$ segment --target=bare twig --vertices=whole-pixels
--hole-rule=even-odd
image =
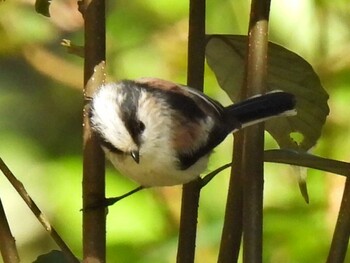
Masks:
[[[192,87],[203,90],[204,74],[205,44],[205,1],[201,0],[190,0],[189,28],[188,51],[188,65],[187,84]],[[177,263],[190,263],[194,262],[197,224],[198,209],[200,190],[200,179],[199,179],[183,186],[182,202],[180,224],[177,258]]]
[[[17,180],[13,173],[9,169],[6,165],[0,157],[0,169],[9,181],[25,202],[36,217],[53,239],[60,248],[69,262],[76,263],[80,261],[77,259],[69,248],[56,231],[47,218],[40,210],[28,193],[21,182]]]
[[[11,233],[11,232],[6,216],[1,200],[0,201],[0,249],[3,260],[4,263],[19,263],[20,261],[14,238]]]
[[[88,106],[85,106],[84,112],[83,147],[83,207],[88,207],[100,202],[105,199],[105,171],[104,154],[98,143],[97,139],[91,132],[88,119]],[[101,61],[105,61],[105,0],[80,0],[79,10],[83,13],[85,26],[84,65],[84,84],[86,85],[93,74],[95,66],[99,64]],[[84,263],[101,263],[106,261],[106,231],[105,208],[102,207],[98,209],[87,209],[83,210],[83,257]]]

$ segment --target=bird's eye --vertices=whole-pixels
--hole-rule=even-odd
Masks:
[[[138,124],[138,128],[140,132],[143,132],[145,129],[145,124],[141,121],[139,121]]]

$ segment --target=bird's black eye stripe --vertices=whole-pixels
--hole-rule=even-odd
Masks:
[[[119,153],[119,154],[123,153],[122,151],[117,148],[109,142],[106,141],[102,139],[100,140],[100,144],[109,150],[114,153]]]
[[[116,147],[111,143],[107,141],[106,140],[102,134],[98,131],[95,130],[93,131],[100,145],[106,148],[110,151],[114,153],[118,153],[120,154],[124,152],[122,151]]]
[[[141,91],[141,89],[137,86],[135,86],[135,83],[131,81],[124,81],[125,89],[129,89],[125,93],[125,97],[121,104],[121,108],[123,109],[122,115],[123,113],[122,119],[126,127],[134,141],[138,146],[140,143],[140,134],[144,131],[145,127],[144,123],[138,120],[137,115],[138,107],[138,103]]]

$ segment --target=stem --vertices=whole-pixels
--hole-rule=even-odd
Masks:
[[[224,222],[218,259],[218,262],[223,263],[228,263],[237,262],[238,260],[241,243],[242,232],[243,204],[243,194],[242,171],[242,160],[243,138],[243,132],[239,132],[234,135],[234,148],[233,155],[234,165],[232,164],[227,201],[226,205]]]
[[[262,243],[263,215],[263,172],[264,150],[264,125],[260,124],[255,126],[246,128],[244,132],[243,166],[242,171],[244,173],[243,180],[243,189],[244,193],[243,198],[243,261],[247,263],[255,263],[262,262]],[[262,93],[266,90],[267,80],[267,58],[268,36],[268,24],[270,4],[270,0],[253,0],[251,6],[251,12],[248,36],[248,52],[246,70],[246,86],[242,93],[246,96]]]
[[[263,203],[263,176],[264,146],[264,127],[263,124],[250,127],[235,135],[235,144],[233,155],[235,164],[232,168],[226,208],[225,217],[218,262],[237,262],[240,248],[243,224],[244,244],[243,258],[244,262],[262,262],[262,225],[263,219],[262,215]],[[246,71],[245,84],[242,88],[242,99],[252,95],[261,93],[266,90],[267,76],[267,68],[268,22],[270,4],[269,0],[260,1],[253,0],[251,6],[251,17],[250,17]]]
[[[189,26],[188,47],[188,61],[187,80],[187,84],[191,87],[203,91],[204,75],[205,48],[205,10],[206,0],[190,0]]]
[[[105,170],[104,155],[95,137],[91,132],[87,115],[88,105],[84,109],[83,132],[83,180],[82,184],[83,192],[83,207],[88,207],[105,200]],[[105,0],[83,0],[80,4],[80,10],[84,16],[85,26],[84,82],[85,86],[93,73],[95,66],[105,59]],[[98,263],[106,261],[106,231],[105,208],[103,207],[97,209],[87,209],[83,210],[83,262],[86,263],[94,262]]]
[[[20,260],[16,246],[14,237],[12,236],[11,232],[6,216],[1,200],[0,201],[0,249],[2,257],[4,263],[18,263],[21,261]]]
[[[177,257],[177,263],[193,263],[195,256],[196,232],[197,221],[199,200],[201,185],[201,180],[198,176],[198,179],[188,184],[184,185],[183,189],[181,211],[179,238]]]
[[[347,178],[346,181],[342,201],[333,237],[331,246],[327,260],[327,263],[340,263],[344,262],[349,242],[350,232],[350,178]]]
[[[205,46],[205,0],[190,0],[189,23],[188,55],[188,65],[187,84],[192,87],[203,90],[204,74]],[[190,263],[194,262],[195,252],[196,234],[198,211],[199,200],[201,185],[201,181],[198,179],[183,186],[182,202],[180,224],[177,258],[177,263]]]

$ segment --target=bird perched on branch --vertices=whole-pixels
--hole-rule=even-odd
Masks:
[[[295,98],[292,94],[280,91],[275,91],[253,97],[226,107],[197,90],[160,79],[150,78],[143,78],[136,80],[125,80],[115,83],[103,84],[91,97],[89,115],[91,127],[98,138],[107,157],[120,173],[130,178],[145,187],[156,186],[167,186],[186,183],[195,179],[206,169],[210,155],[214,148],[224,140],[227,135],[245,127],[278,116],[286,116],[295,114]]]

